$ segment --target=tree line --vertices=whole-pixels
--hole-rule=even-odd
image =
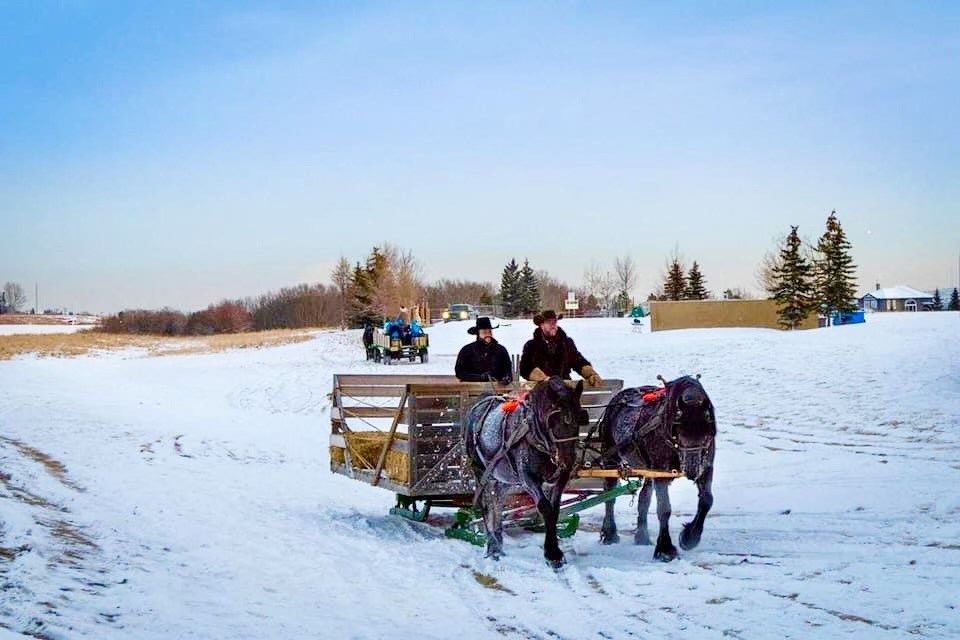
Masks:
[[[647,297],[650,301],[661,301],[704,300],[711,298],[711,293],[706,287],[707,281],[697,260],[694,260],[691,266],[687,269],[679,252],[680,248],[676,247],[668,259],[666,268],[662,276],[662,285]],[[731,289],[727,289],[724,293],[724,298],[734,298],[743,297],[743,293],[736,293]]]
[[[829,318],[833,312],[847,312],[856,310],[856,280],[854,276],[856,267],[850,254],[852,247],[834,210],[826,219],[826,229],[814,246],[805,246],[798,235],[798,226],[792,225],[777,254],[772,259],[768,259],[764,279],[765,288],[777,305],[779,323],[785,328],[794,329],[812,314],[821,313]]]

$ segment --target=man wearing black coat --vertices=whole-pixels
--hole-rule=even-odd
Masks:
[[[512,369],[509,352],[493,338],[493,327],[488,317],[477,317],[475,326],[468,329],[468,333],[477,336],[475,341],[466,345],[460,350],[455,367],[455,375],[460,381],[469,382],[486,382],[492,380],[506,386],[512,382]]]
[[[601,386],[603,381],[586,358],[579,351],[574,342],[563,330],[557,326],[558,316],[553,310],[546,310],[532,319],[538,328],[534,331],[533,338],[524,345],[519,368],[520,376],[532,382],[537,382],[554,375],[569,380],[571,370],[576,371],[591,386]]]

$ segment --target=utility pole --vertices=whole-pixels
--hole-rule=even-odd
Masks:
[[[35,313],[37,314],[41,314],[40,310],[38,296],[38,283],[35,282]]]

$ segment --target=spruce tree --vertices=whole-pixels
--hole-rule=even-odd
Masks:
[[[791,226],[791,231],[779,253],[779,264],[773,268],[774,283],[773,298],[777,303],[779,323],[785,328],[794,329],[806,318],[815,307],[812,300],[813,288],[813,268],[801,252],[801,241],[797,233],[798,226]]]
[[[501,299],[504,316],[508,318],[515,317],[520,311],[520,274],[518,266],[514,258],[504,268],[501,281]]]
[[[527,259],[525,259],[524,264],[519,273],[519,287],[520,307],[519,311],[521,314],[528,315],[536,313],[540,307],[540,300],[539,287],[536,276]]]
[[[942,311],[944,307],[942,299],[939,293],[939,289],[935,289],[933,300],[932,307],[934,311]]]
[[[683,299],[686,289],[686,279],[683,272],[683,267],[678,258],[674,257],[668,267],[667,275],[663,287],[664,296],[666,300],[678,301]]]
[[[694,261],[687,275],[684,298],[688,300],[702,300],[707,299],[709,294],[705,287],[705,280],[701,272],[697,261]]]
[[[958,296],[958,289],[954,288],[952,292],[950,300],[948,306],[948,310],[955,311],[960,311],[960,296]]]
[[[856,268],[849,253],[852,246],[847,239],[834,209],[826,221],[826,230],[817,243],[815,263],[815,296],[817,303],[823,307],[828,318],[833,311],[847,312],[855,310],[856,282],[854,275]]]
[[[350,289],[352,296],[350,307],[351,323],[355,326],[359,326],[366,322],[375,322],[375,314],[371,311],[372,301],[372,289],[367,270],[357,262],[351,276]]]

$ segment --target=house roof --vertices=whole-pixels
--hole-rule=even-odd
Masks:
[[[909,287],[909,286],[902,285],[898,286],[884,288],[873,291],[869,291],[866,295],[870,295],[877,299],[882,299],[886,300],[893,299],[928,299],[933,298],[932,294]]]

